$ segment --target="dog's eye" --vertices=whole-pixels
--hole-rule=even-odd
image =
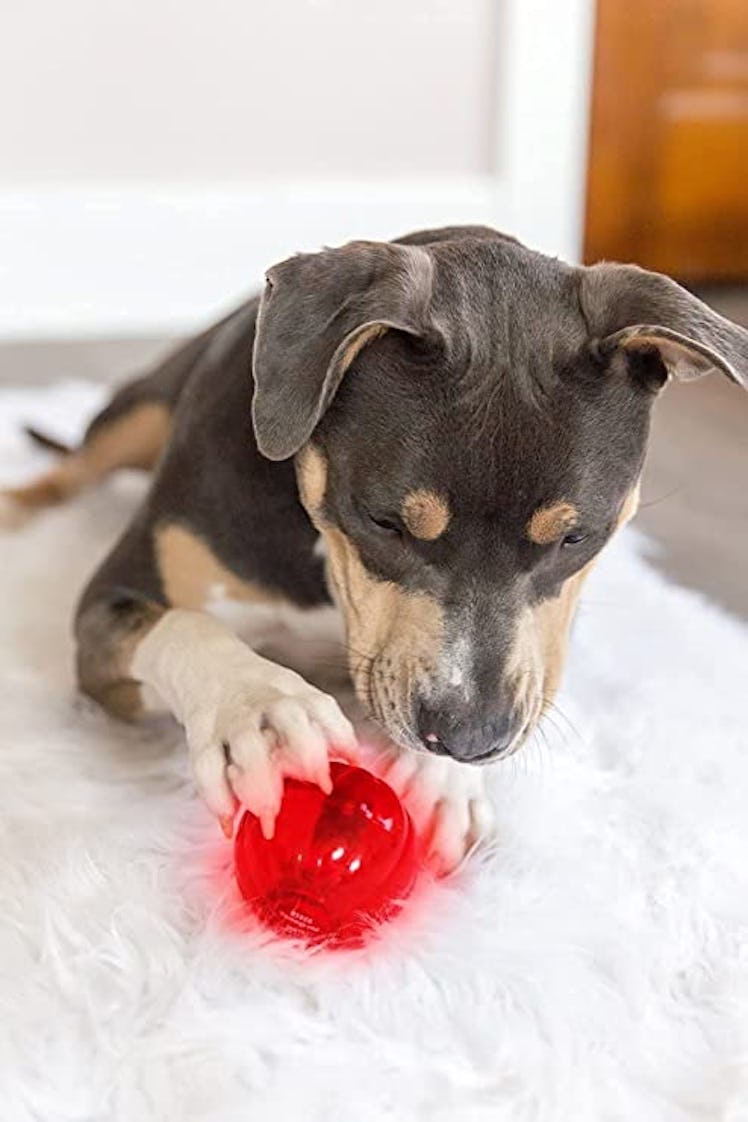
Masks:
[[[587,540],[588,535],[583,531],[580,530],[576,531],[572,531],[564,536],[561,543],[562,547],[570,547],[578,545]]]
[[[369,514],[369,519],[377,528],[388,535],[401,537],[404,531],[402,525],[395,516],[385,515],[373,515]]]

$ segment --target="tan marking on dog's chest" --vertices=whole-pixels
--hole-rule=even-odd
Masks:
[[[172,606],[197,609],[204,608],[209,601],[218,597],[249,603],[263,603],[283,601],[283,597],[259,584],[242,579],[225,566],[213,553],[207,543],[187,528],[175,523],[157,527],[154,538],[155,553],[165,595]]]
[[[445,498],[430,490],[420,489],[407,494],[403,501],[401,510],[406,526],[412,535],[420,540],[434,541],[446,531],[451,519],[451,512]]]
[[[541,545],[550,544],[558,540],[575,526],[578,518],[578,511],[570,502],[560,501],[550,505],[538,508],[531,517],[526,528],[527,537],[536,544]]]

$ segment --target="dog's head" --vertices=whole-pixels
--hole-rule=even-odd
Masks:
[[[606,264],[580,269],[543,256],[488,229],[460,228],[416,235],[399,243],[356,243],[313,255],[296,256],[270,270],[260,310],[254,355],[254,425],[260,451],[273,460],[295,457],[302,501],[324,540],[332,588],[345,616],[351,670],[359,697],[394,739],[403,744],[478,763],[510,752],[536,723],[557,689],[579,586],[604,543],[635,510],[653,400],[670,375],[689,378],[717,368],[736,380],[748,369],[748,333],[718,316],[668,278],[629,266]]]

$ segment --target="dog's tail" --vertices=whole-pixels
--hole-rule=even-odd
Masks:
[[[41,447],[59,454],[71,454],[73,450],[71,446],[60,441],[39,430],[32,426],[26,425],[23,430],[32,442]]]
[[[42,509],[58,505],[72,498],[85,488],[95,485],[120,468],[153,469],[168,443],[173,409],[195,361],[197,350],[195,340],[191,340],[168,355],[153,371],[122,386],[103,409],[91,421],[79,446],[70,447],[33,426],[25,426],[25,432],[34,443],[55,454],[58,460],[48,471],[24,485],[0,490],[0,530],[15,529],[23,525]]]
[[[125,401],[118,394],[110,405],[94,418],[80,446],[71,448],[33,427],[26,427],[26,432],[35,443],[57,454],[59,460],[52,468],[27,484],[17,487],[0,490],[0,529],[15,529],[24,524],[39,510],[65,502],[86,487],[96,484],[117,469],[128,468],[153,469],[165,446],[170,429],[171,413],[166,403],[133,396],[133,400]]]
[[[71,448],[31,426],[25,428],[30,439],[60,457],[51,469],[26,485],[0,491],[0,529],[14,528],[26,522],[37,511],[63,502],[121,468],[154,469],[169,441],[173,411],[191,374],[202,360],[218,362],[227,348],[243,345],[250,351],[258,301],[248,301],[211,328],[177,347],[149,373],[123,386],[90,424],[79,447]]]

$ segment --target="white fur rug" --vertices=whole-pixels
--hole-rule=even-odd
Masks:
[[[631,532],[610,548],[587,589],[561,705],[566,717],[512,762],[491,770],[501,830],[498,845],[450,883],[424,886],[408,917],[364,952],[306,957],[241,926],[230,869],[230,851],[192,791],[176,727],[140,732],[112,723],[73,695],[69,630],[72,607],[83,581],[126,518],[139,490],[133,480],[122,480],[2,541],[0,968],[0,1119],[4,1122],[233,1122],[250,1118],[297,1122],[624,1122],[737,1122],[748,1118],[748,736],[746,732],[747,630],[695,595],[668,585],[641,558],[646,545]],[[21,417],[69,434],[100,397],[91,386],[75,385],[0,394],[0,480],[10,482],[46,461],[15,430]]]

